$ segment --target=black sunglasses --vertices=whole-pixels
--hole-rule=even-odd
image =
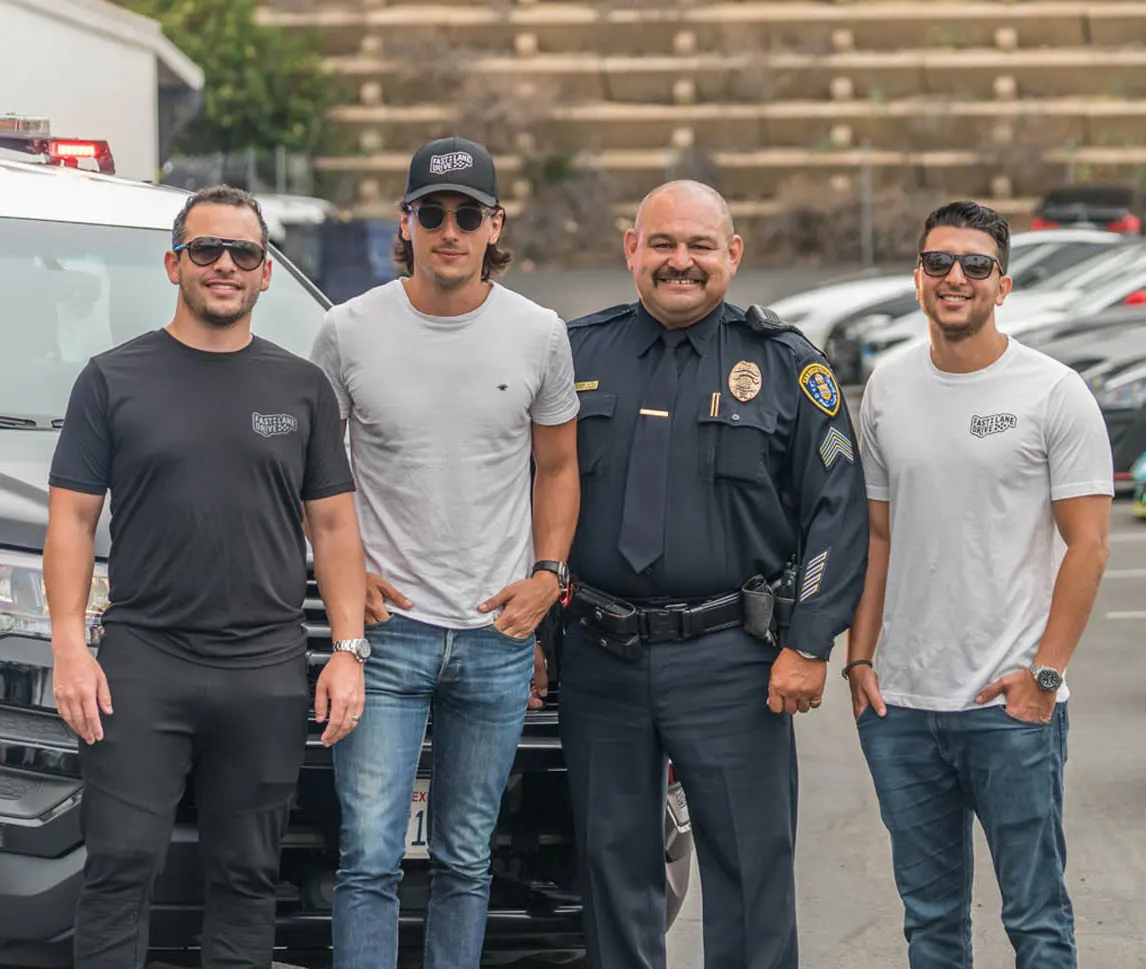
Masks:
[[[177,253],[185,249],[191,261],[195,264],[202,267],[210,266],[220,259],[224,252],[229,252],[236,267],[244,271],[251,271],[259,267],[265,259],[265,249],[260,245],[251,241],[226,239],[215,237],[198,237],[188,242],[174,247],[173,251]]]
[[[443,225],[448,210],[444,206],[434,203],[428,203],[411,207],[417,218],[418,222],[424,229],[435,230]],[[454,221],[459,230],[469,233],[477,230],[482,224],[486,216],[486,212],[483,208],[476,206],[464,205],[453,211]]]
[[[920,254],[920,264],[925,274],[932,277],[945,277],[958,260],[964,274],[968,279],[983,280],[990,276],[995,266],[999,265],[1000,275],[1002,275],[1002,266],[995,257],[985,254],[974,253],[964,254],[955,254],[943,251],[925,251]]]

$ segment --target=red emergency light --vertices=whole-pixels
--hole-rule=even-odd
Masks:
[[[7,115],[0,117],[0,148],[44,157],[47,163],[79,169],[81,161],[94,162],[100,173],[115,175],[115,165],[109,144],[106,140],[52,137],[46,119],[36,119]]]

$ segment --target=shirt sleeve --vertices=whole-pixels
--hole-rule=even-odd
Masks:
[[[74,382],[50,470],[48,482],[51,486],[94,495],[104,495],[110,486],[110,478],[113,444],[109,421],[108,390],[105,377],[94,361],[89,361]]]
[[[331,312],[327,311],[313,343],[310,358],[326,375],[334,391],[340,419],[347,419],[351,409],[351,400],[342,369],[341,350],[338,338],[337,328]]]
[[[556,425],[565,423],[576,417],[579,411],[579,402],[575,388],[572,354],[567,328],[560,318],[554,315],[549,340],[545,369],[540,387],[530,408],[531,421],[544,425]]]
[[[890,501],[889,478],[886,465],[879,442],[875,412],[875,389],[870,379],[862,398],[860,410],[860,445],[861,463],[865,479],[867,496],[871,500]]]
[[[792,434],[790,455],[794,496],[797,500],[802,553],[795,592],[796,600],[787,639],[789,647],[828,659],[836,637],[850,626],[863,589],[868,556],[869,526],[863,470],[848,409],[834,375],[822,357],[809,355],[797,363],[797,415]]]
[[[309,438],[307,445],[304,478],[301,496],[303,501],[312,501],[356,490],[341,430],[339,408],[333,387],[321,372],[315,372],[316,395]]]
[[[1072,370],[1057,382],[1049,398],[1045,434],[1050,477],[1051,497],[1054,501],[1087,495],[1113,495],[1113,460],[1109,435],[1098,404],[1079,374]]]

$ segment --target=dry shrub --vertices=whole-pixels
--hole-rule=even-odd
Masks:
[[[762,265],[859,264],[863,254],[862,228],[863,220],[861,195],[858,191],[837,191],[823,181],[800,177],[782,185],[777,195],[783,207],[775,216],[757,220],[748,229],[751,238],[746,237],[746,262]],[[920,229],[928,213],[943,202],[944,198],[933,190],[896,186],[875,188],[872,192],[873,257],[876,264],[913,258]]]

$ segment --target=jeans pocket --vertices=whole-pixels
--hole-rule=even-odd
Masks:
[[[859,716],[855,718],[855,723],[857,727],[869,719],[869,714],[875,715],[874,707],[869,703],[859,715]]]
[[[1006,719],[1012,723],[1029,727],[1045,729],[1050,727],[1053,723],[1054,717],[1049,721],[1030,721],[1022,719],[1011,714],[1006,709],[1005,704],[999,704],[998,708]]]
[[[492,622],[487,628],[503,640],[509,643],[520,646],[528,645],[533,643],[535,636],[532,632],[523,637],[517,637],[509,635],[500,629]]]

